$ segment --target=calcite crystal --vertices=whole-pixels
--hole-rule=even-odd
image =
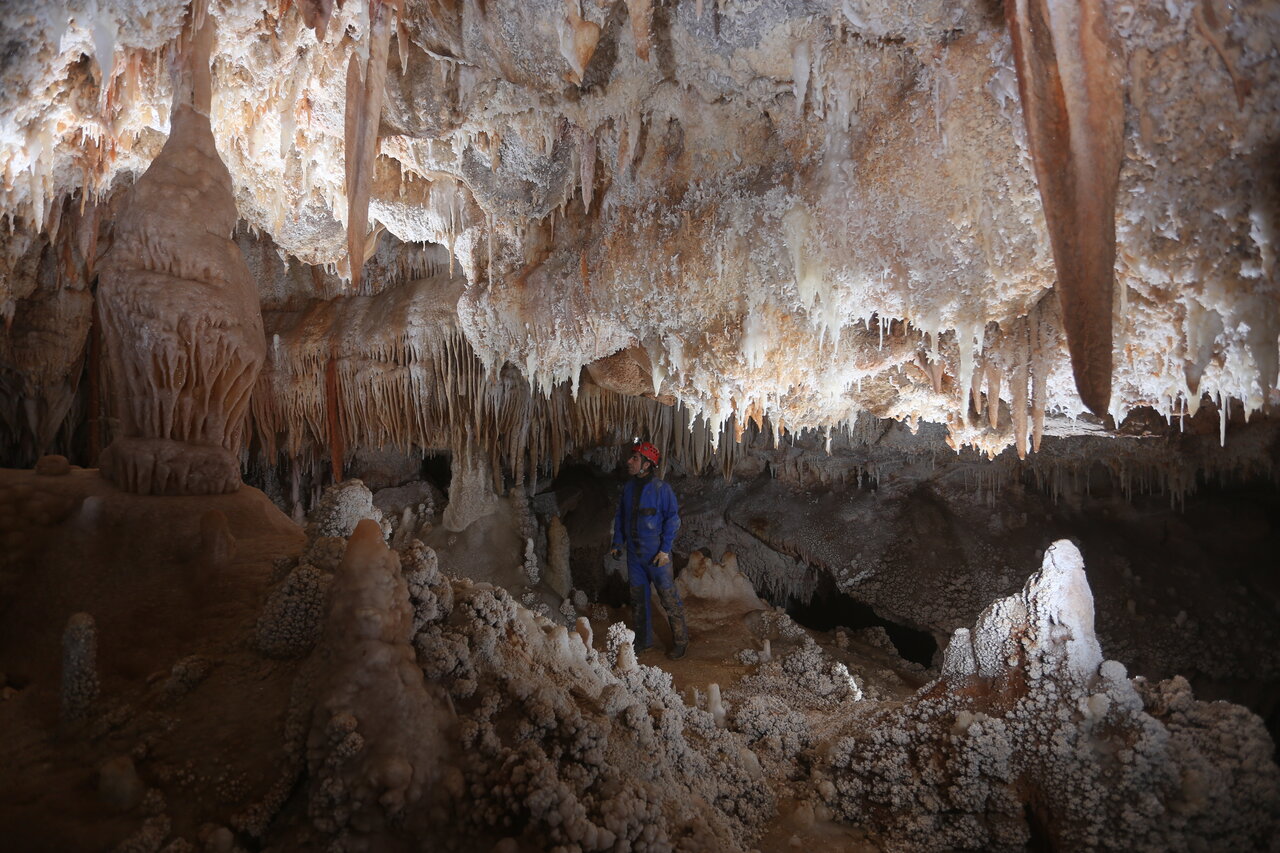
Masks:
[[[1093,600],[1079,549],[1062,539],[1046,550],[1043,564],[1019,593],[992,603],[971,629],[957,630],[946,649],[942,674],[906,702],[863,716],[858,731],[837,743],[819,788],[836,815],[868,825],[892,838],[894,850],[1019,849],[1038,838],[1056,849],[1163,849],[1195,845],[1251,849],[1264,847],[1273,836],[1280,797],[1280,772],[1270,758],[1272,743],[1261,720],[1241,706],[1197,701],[1182,676],[1158,683],[1129,678],[1124,664],[1105,659],[1093,629]]]

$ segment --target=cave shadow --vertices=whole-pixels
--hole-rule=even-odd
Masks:
[[[874,627],[883,627],[900,656],[927,668],[932,666],[939,650],[937,642],[931,634],[892,622],[877,615],[872,607],[841,592],[828,573],[821,572],[810,602],[789,601],[785,609],[794,621],[811,630],[826,632],[841,626],[853,630]]]

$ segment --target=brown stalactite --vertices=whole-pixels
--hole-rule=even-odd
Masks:
[[[653,18],[653,0],[627,0],[628,13],[636,50],[637,57],[647,62],[649,59]]]
[[[1028,384],[1030,375],[1029,364],[1029,319],[1025,317],[1016,320],[1013,327],[1013,345],[1012,349],[1013,363],[1011,375],[1011,400],[1010,404],[1015,440],[1015,446],[1019,459],[1025,459],[1027,454],[1028,424]]]
[[[336,356],[331,354],[325,366],[325,410],[327,434],[332,469],[335,482],[341,482],[343,478],[343,468],[345,455],[339,397],[339,387]]]
[[[315,31],[318,41],[324,41],[328,24],[335,7],[335,0],[297,0],[297,7],[305,25]],[[344,0],[337,0],[336,7],[341,8]]]
[[[1104,417],[1110,406],[1112,371],[1112,304],[1115,252],[1115,197],[1123,151],[1123,94],[1114,56],[1113,37],[1100,0],[1007,0],[1005,8],[1010,28],[1024,118],[1055,261],[1065,332],[1077,388],[1086,407]]]
[[[359,290],[367,237],[369,204],[375,163],[378,150],[378,132],[385,86],[393,16],[392,3],[381,0],[370,0],[369,58],[362,70],[356,54],[350,58],[346,82],[345,130],[347,215],[347,242],[352,288]]]

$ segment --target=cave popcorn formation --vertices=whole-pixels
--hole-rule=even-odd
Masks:
[[[0,11],[0,212],[0,434],[9,471],[0,472],[0,684],[25,778],[0,777],[6,834],[61,849],[378,849],[438,841],[458,849],[1019,849],[1028,845],[1266,848],[1280,812],[1274,745],[1278,590],[1259,565],[1274,559],[1275,406],[1280,403],[1280,296],[1275,259],[1280,20],[1264,0],[942,2],[838,0],[281,0],[15,0]],[[634,433],[659,446],[686,512],[678,557],[696,659],[667,671],[649,665],[615,606],[593,516],[617,498],[604,475]]]

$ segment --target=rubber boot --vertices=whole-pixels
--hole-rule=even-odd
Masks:
[[[687,624],[685,619],[683,603],[680,599],[675,587],[673,586],[658,589],[660,600],[668,618],[673,640],[673,646],[667,653],[668,659],[677,660],[683,657],[687,650],[689,639]]]
[[[649,613],[649,591],[648,586],[630,585],[630,599],[633,616],[633,629],[635,633],[634,647],[637,653],[651,648],[652,643]]]

